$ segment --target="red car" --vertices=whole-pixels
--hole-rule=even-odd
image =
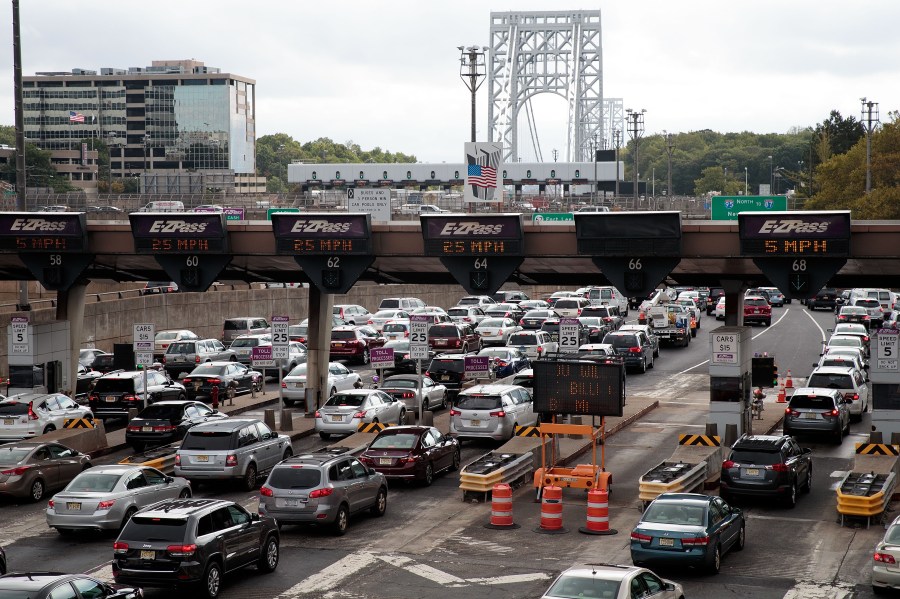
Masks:
[[[478,351],[482,348],[481,339],[470,324],[454,323],[443,323],[430,326],[428,333],[428,346],[436,352],[447,351],[461,351],[465,353],[472,351]]]
[[[764,298],[760,296],[748,296],[744,298],[744,315],[743,319],[745,326],[753,322],[758,322],[767,326],[771,325],[771,307],[768,301]]]
[[[332,331],[330,349],[331,358],[344,358],[358,361],[362,364],[368,364],[370,360],[370,352],[372,348],[382,347],[385,343],[385,338],[380,336],[373,328],[366,326],[357,327],[350,325],[333,327]]]
[[[437,428],[425,426],[392,426],[381,431],[359,458],[362,463],[387,477],[419,481],[426,485],[431,485],[435,474],[442,471],[454,471],[459,469],[461,458],[459,442],[456,438],[448,435],[442,435]]]

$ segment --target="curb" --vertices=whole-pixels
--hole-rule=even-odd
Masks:
[[[608,439],[615,434],[633,423],[648,413],[659,407],[659,401],[655,400],[650,404],[646,406],[636,413],[622,420],[606,432],[605,439]],[[581,456],[591,447],[591,443],[589,442],[566,458],[561,463],[564,465],[571,463],[572,460]]]

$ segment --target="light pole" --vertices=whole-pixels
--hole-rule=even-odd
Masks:
[[[727,194],[727,188],[728,170],[727,166],[725,167],[724,168],[724,177],[723,190],[723,194]]]
[[[674,135],[664,131],[667,157],[667,182],[666,193],[671,199],[672,195],[672,158],[675,145]]]
[[[597,172],[597,133],[594,133],[592,138],[593,140],[592,151],[592,155],[594,166],[594,182],[592,188],[592,192],[591,203],[592,205],[596,204],[596,198],[598,189]]]
[[[460,62],[460,76],[469,90],[471,95],[471,141],[476,142],[476,93],[480,86],[483,82],[486,74],[485,52],[490,49],[487,47],[479,47],[474,45],[467,48],[460,46],[457,48],[461,51]]]
[[[770,194],[774,194],[774,181],[773,160],[773,156],[769,154],[768,158],[770,169]]]
[[[619,151],[621,140],[621,136],[622,132],[619,128],[614,130],[615,148],[615,161],[616,165],[615,184],[615,197],[617,198],[619,194],[619,171],[618,167],[619,159]]]
[[[748,192],[748,168],[746,167],[744,168],[745,172],[745,186],[744,193],[745,197],[749,195]]]
[[[634,142],[633,155],[633,196],[636,205],[638,197],[638,186],[639,142],[644,130],[644,115],[646,110],[635,111],[630,108],[626,110],[626,119],[628,122],[628,132]]]
[[[878,102],[867,101],[865,97],[861,97],[862,109],[862,120],[866,128],[866,180],[865,193],[869,194],[871,190],[871,137],[875,127],[879,122]]]

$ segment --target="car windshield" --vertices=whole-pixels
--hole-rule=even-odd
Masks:
[[[620,582],[612,580],[605,580],[595,577],[566,576],[562,575],[547,592],[547,596],[563,599],[580,599],[586,597],[619,597]]]
[[[321,472],[316,468],[309,468],[303,467],[299,466],[288,466],[275,468],[272,472],[265,484],[268,486],[281,489],[308,489],[319,486],[321,482]]]
[[[474,297],[465,297],[458,301],[458,305],[476,305],[480,303],[480,298]]]
[[[232,443],[231,444],[232,434],[230,431],[195,431],[193,430],[188,432],[181,446],[181,450],[202,450],[207,451],[226,450],[231,449]]]
[[[834,401],[831,396],[811,395],[792,395],[789,405],[790,409],[812,409],[825,411],[834,409]]]
[[[382,433],[370,444],[370,449],[412,449],[415,445],[418,439],[418,435],[407,433],[392,433],[386,434]]]
[[[25,458],[34,448],[30,447],[2,446],[4,447],[0,447],[0,464],[14,464],[19,462]]]
[[[308,327],[307,325],[290,325],[289,328],[289,336],[303,336],[307,335]]]
[[[848,374],[829,374],[814,372],[807,381],[807,385],[813,387],[821,387],[835,389],[849,389],[853,388],[853,384],[852,377]]]
[[[307,364],[306,363],[298,365],[293,369],[289,372],[287,376],[306,376],[307,372]]]
[[[180,416],[183,410],[183,406],[179,404],[155,404],[147,407],[138,414],[138,418],[145,419],[160,419],[169,420]]]
[[[828,346],[847,347],[862,347],[862,341],[857,337],[846,337],[833,337],[828,341]]]
[[[362,405],[366,397],[363,395],[341,394],[336,394],[329,399],[324,405],[327,407],[336,407],[347,406],[358,407]]]
[[[261,344],[261,340],[258,338],[237,338],[232,342],[231,347],[237,348],[248,347],[255,347]]]
[[[77,491],[86,492],[94,492],[109,493],[114,489],[122,474],[102,473],[96,473],[88,471],[78,475],[73,479],[65,489],[66,492],[73,492]]]
[[[208,363],[207,363],[196,366],[190,375],[225,375],[226,366]]]
[[[577,309],[580,303],[575,300],[567,299],[561,299],[555,303],[555,308],[560,309]]]
[[[29,408],[29,404],[12,401],[13,402],[8,402],[0,403],[0,416],[20,416],[28,413]]]
[[[508,343],[510,345],[537,345],[537,340],[535,334],[522,333],[518,333],[510,336]]]
[[[766,299],[761,298],[745,298],[743,303],[747,306],[763,306],[767,305]]]
[[[658,502],[653,502],[644,513],[641,522],[695,526],[702,526],[704,523],[704,507],[697,505],[683,505],[678,503]]]
[[[166,353],[173,354],[184,354],[195,353],[196,349],[196,344],[192,342],[176,342],[169,345]]]
[[[226,320],[224,323],[224,330],[246,330],[248,327],[246,321],[238,319],[239,320]]]
[[[867,313],[864,307],[856,306],[845,306],[847,307],[842,307],[839,314],[842,315],[866,315]]]
[[[402,333],[407,331],[409,327],[406,323],[389,323],[384,324],[383,331],[386,333]]]
[[[755,465],[770,465],[782,462],[780,451],[764,451],[745,449],[733,449],[730,459],[735,462],[742,465],[752,464]]]
[[[492,410],[501,407],[502,401],[501,397],[496,395],[467,395],[459,398],[458,408],[472,410]]]

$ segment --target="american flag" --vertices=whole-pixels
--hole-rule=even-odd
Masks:
[[[468,164],[468,184],[484,188],[496,188],[496,168],[492,166],[473,164]]]
[[[85,116],[74,111],[70,111],[69,116],[69,123],[73,122],[84,123],[85,121]]]

